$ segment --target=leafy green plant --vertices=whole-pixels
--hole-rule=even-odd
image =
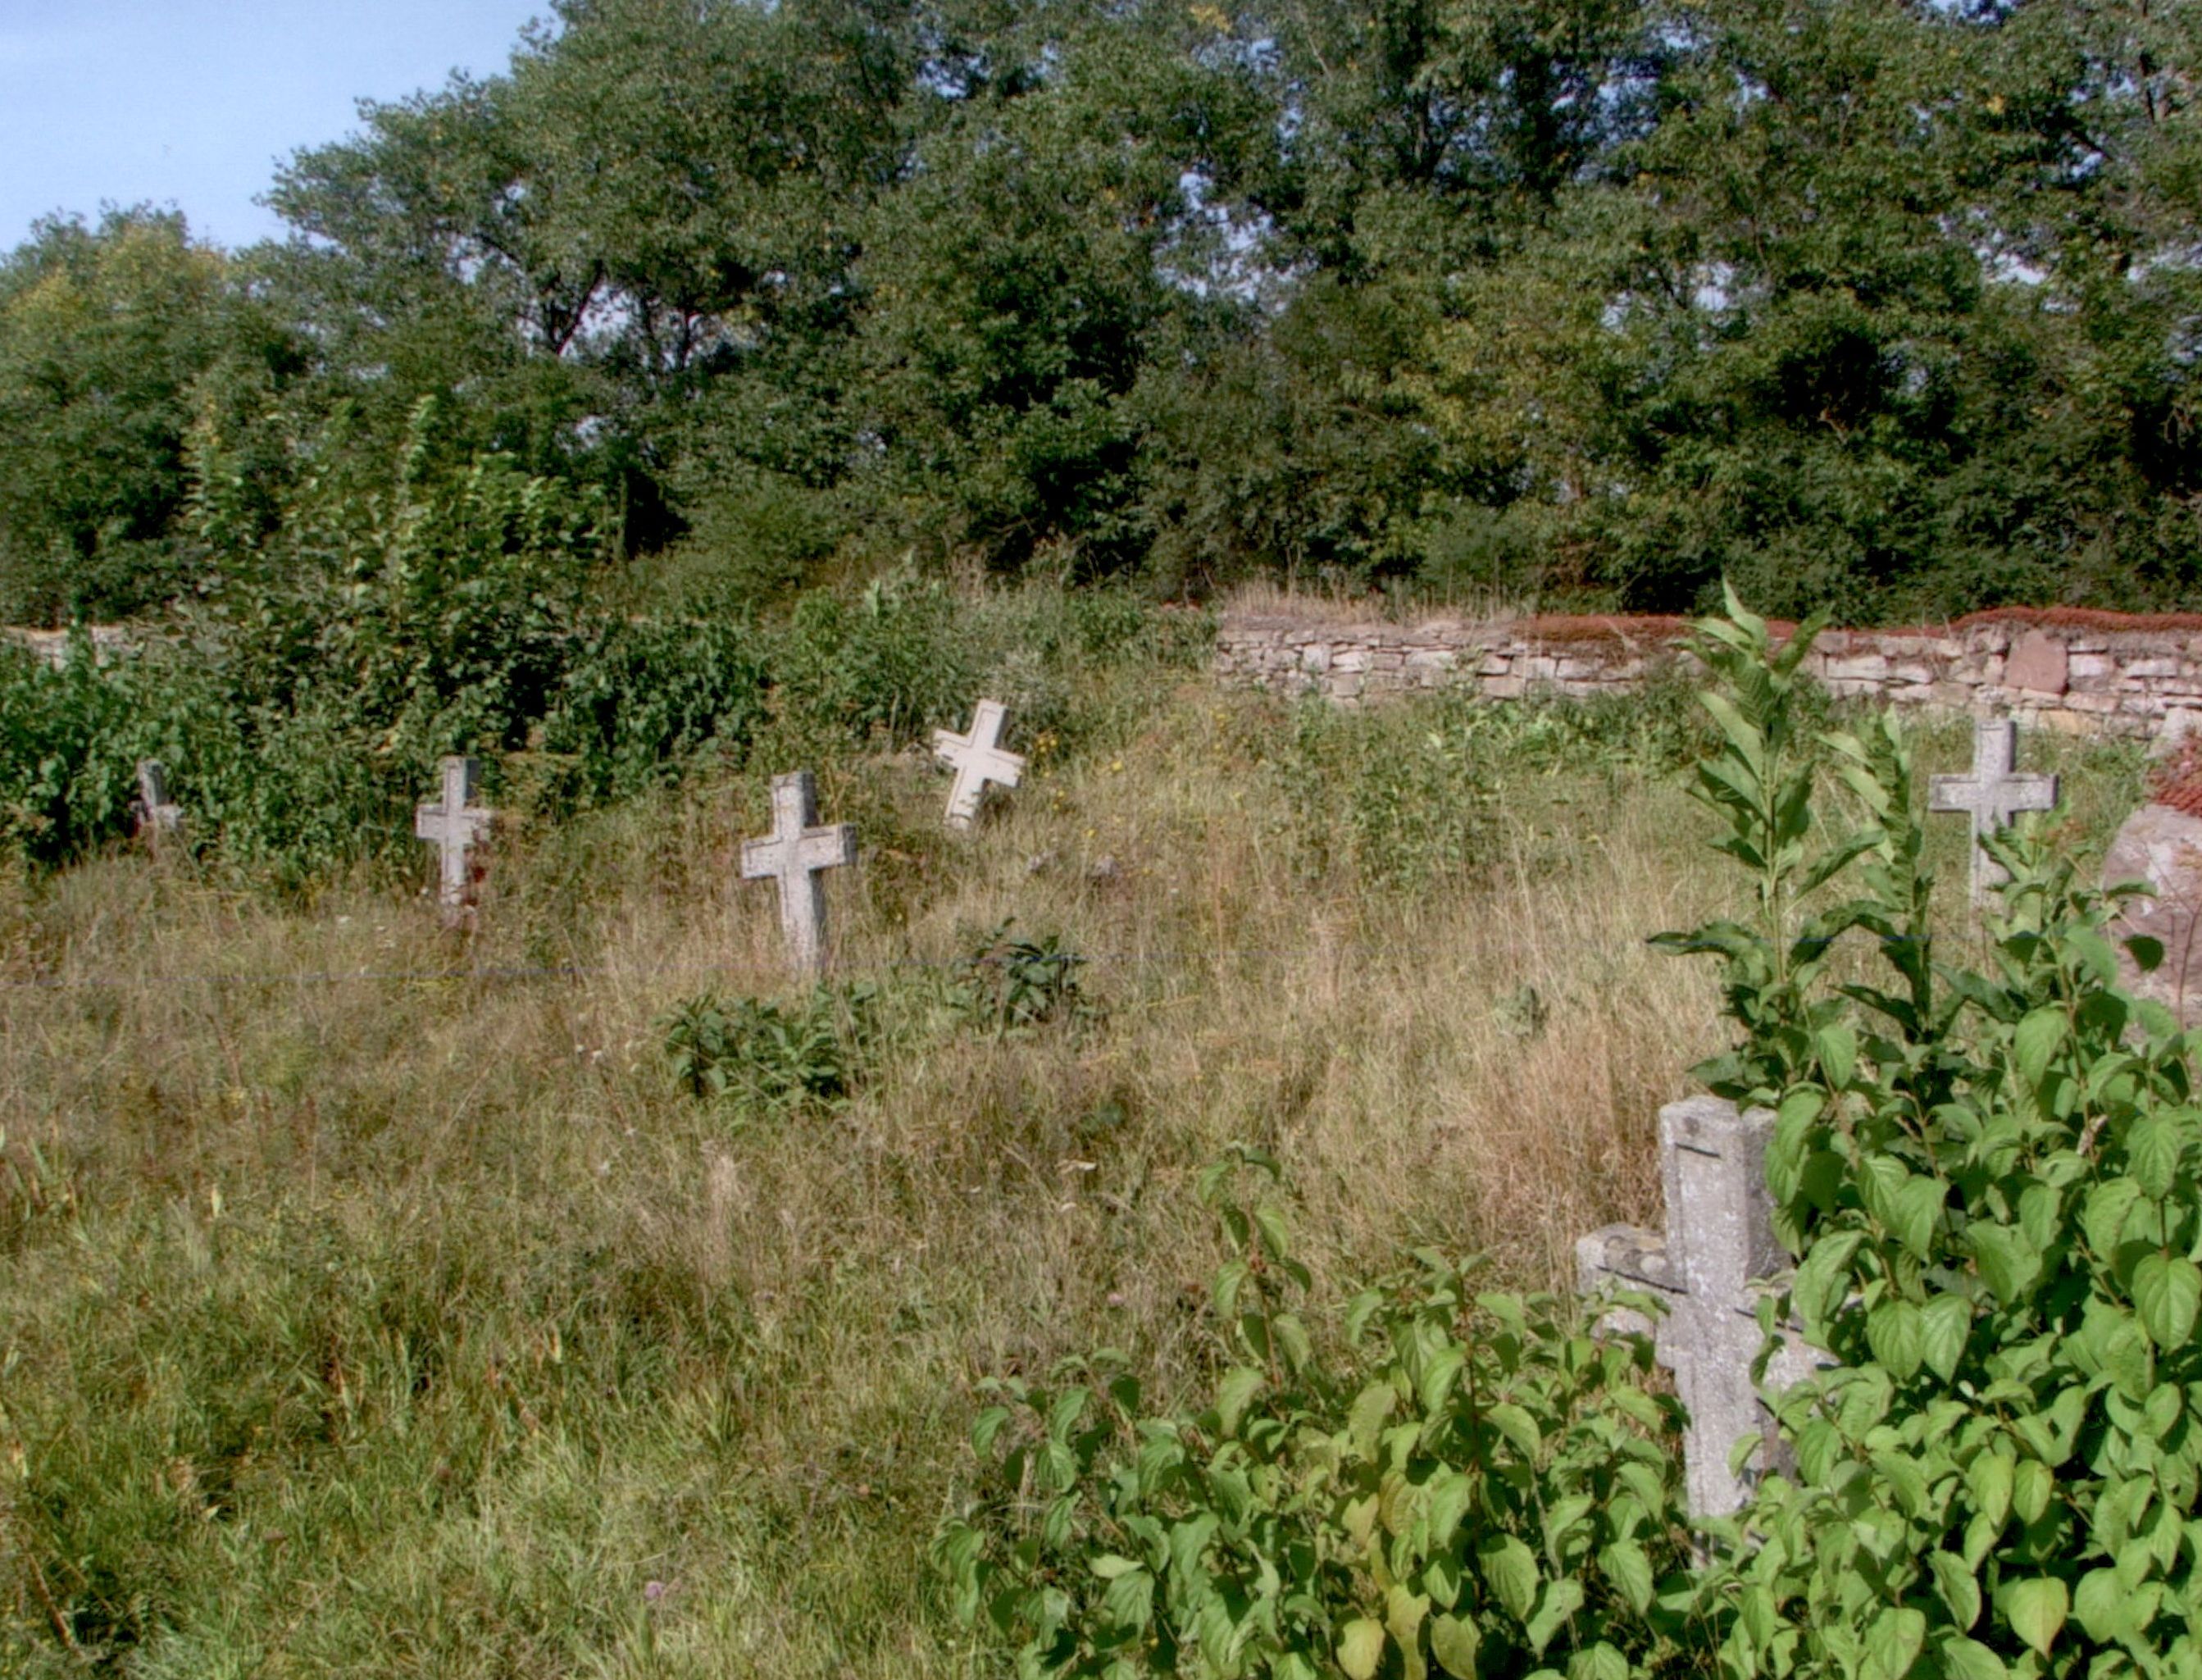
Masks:
[[[1808,744],[1785,729],[1793,659],[1732,604],[1730,622],[1702,631],[1722,692],[1707,701],[1727,739],[1700,784],[1728,826],[1721,845],[1753,872],[1756,923],[1718,923],[1671,943],[1719,955],[1744,1043],[1704,1070],[1719,1088],[1777,1111],[1767,1171],[1796,1270],[1763,1321],[1830,1353],[1836,1364],[1777,1399],[1794,1473],[1767,1477],[1748,1510],[1717,1530],[1726,1549],[1699,1589],[1725,1627],[1718,1666],[1728,1675],[2147,1676],[2194,1672],[2202,1450],[2202,1354],[2192,1340],[2202,1300],[2202,1110],[2193,1105],[2187,1040],[2165,1011],[2122,992],[2109,925],[2120,896],[2087,888],[2075,864],[2020,830],[1991,845],[2011,875],[1988,922],[1984,971],[1936,960],[1910,748],[1893,723]],[[1852,788],[1871,820],[1854,834],[1811,848],[1816,757]],[[1836,941],[1863,934],[1895,980],[1875,986],[1835,959]],[[1815,886],[1855,884],[1858,896],[1813,910],[1800,902]],[[2162,952],[2137,939],[2128,946],[2145,968]]]
[[[656,1021],[675,1083],[698,1099],[730,1099],[746,1111],[782,1115],[809,1108],[837,1106],[849,1097],[858,1076],[872,993],[867,987],[817,988],[799,1003],[783,1006],[746,997],[726,1000],[709,992],[677,1004]]]
[[[951,966],[941,999],[951,1017],[967,1027],[998,1037],[1026,1032],[1052,1022],[1085,1019],[1095,1011],[1081,990],[1076,974],[1087,960],[1064,946],[1059,934],[1051,934],[1031,939],[1011,937],[1012,917],[996,925]]]
[[[1543,1671],[1614,1677],[1685,1665],[1697,1628],[1689,1617],[1674,1402],[1650,1384],[1651,1350],[1644,1338],[1593,1340],[1573,1300],[1475,1291],[1475,1263],[1425,1250],[1327,1321],[1311,1321],[1300,1303],[1310,1285],[1278,1201],[1240,1188],[1281,1176],[1269,1157],[1242,1147],[1204,1173],[1200,1193],[1218,1215],[1229,1252],[1213,1283],[1210,1352],[1220,1371],[1207,1401],[1192,1411],[1151,1411],[1120,1354],[1070,1360],[1044,1382],[998,1378],[973,1429],[982,1477],[977,1499],[939,1531],[934,1548],[964,1615],[1017,1646],[1020,1674],[1053,1677],[1196,1673],[1284,1680]]]

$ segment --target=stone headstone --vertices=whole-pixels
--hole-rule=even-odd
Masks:
[[[2021,774],[2016,770],[2017,723],[2007,718],[1976,720],[1973,769],[1967,775],[1941,775],[1930,777],[1928,807],[1934,812],[1964,812],[1971,817],[1971,897],[1975,906],[1987,903],[1993,888],[2005,878],[2005,871],[1979,844],[1984,836],[2010,826],[2021,812],[2053,810],[2059,793],[2057,776]]]
[[[970,732],[963,735],[945,729],[934,732],[933,741],[935,755],[953,767],[955,773],[945,814],[945,824],[953,830],[969,829],[975,819],[988,783],[1013,788],[1018,785],[1027,762],[1023,757],[1001,749],[999,743],[1006,722],[1006,707],[999,701],[982,699],[977,704]]]
[[[439,855],[439,903],[446,924],[456,924],[462,920],[474,888],[470,854],[493,822],[495,811],[474,803],[480,776],[479,761],[471,757],[450,756],[440,760],[441,796],[439,801],[416,806],[415,836],[437,848]]]
[[[2164,960],[2155,970],[2144,974],[2120,944],[2122,985],[2138,994],[2162,1002],[2187,1026],[2202,1023],[2202,779],[2190,775],[2158,787],[2155,798],[2135,811],[2119,828],[2105,857],[2105,885],[2139,881],[2148,888],[2148,898],[2128,900],[2111,931],[2120,940],[2136,935],[2156,939],[2164,946]]]
[[[153,851],[158,853],[168,841],[180,835],[183,820],[182,808],[169,799],[163,765],[159,761],[149,758],[139,761],[137,766],[138,798],[135,805],[138,831],[144,835]]]
[[[1701,1096],[1669,1105],[1660,1111],[1660,1134],[1668,1228],[1663,1235],[1626,1225],[1609,1226],[1577,1242],[1578,1288],[1592,1296],[1617,1286],[1652,1294],[1667,1305],[1666,1316],[1647,1327],[1641,1315],[1622,1310],[1608,1316],[1610,1328],[1651,1330],[1658,1361],[1670,1371],[1690,1419],[1685,1440],[1686,1479],[1692,1511],[1705,1518],[1733,1514],[1746,1500],[1752,1472],[1739,1477],[1728,1465],[1735,1442],[1755,1430],[1762,1435],[1761,1464],[1774,1437],[1771,1422],[1750,1371],[1765,1339],[1757,1320],[1757,1282],[1787,1268],[1791,1259],[1774,1235],[1763,1156],[1776,1117],[1763,1108],[1740,1112],[1727,1100]],[[1767,1388],[1776,1392],[1817,1368],[1822,1359],[1793,1338],[1777,1353],[1767,1372]]]
[[[854,864],[857,853],[853,824],[819,825],[814,779],[809,771],[800,771],[773,779],[774,830],[768,836],[743,841],[740,872],[744,879],[775,879],[779,885],[780,917],[791,968],[799,977],[815,978],[825,970],[827,951],[827,906],[819,874],[826,869]]]

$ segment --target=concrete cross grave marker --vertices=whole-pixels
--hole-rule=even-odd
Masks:
[[[1993,888],[2005,878],[2006,871],[1981,847],[1983,836],[2010,826],[2020,812],[2053,810],[2058,799],[2058,781],[2055,775],[2024,775],[2016,772],[2017,722],[2009,718],[1976,721],[1973,769],[1967,775],[1936,775],[1930,778],[1928,807],[1932,812],[1968,812],[1971,820],[1971,890],[1975,906],[1987,904]]]
[[[827,910],[820,871],[856,862],[856,831],[852,824],[819,825],[814,781],[809,771],[776,776],[772,782],[774,829],[770,835],[742,842],[741,872],[743,879],[776,879],[779,884],[780,917],[792,969],[799,977],[817,977],[826,967]]]
[[[136,807],[139,828],[154,851],[159,852],[166,841],[181,834],[183,816],[181,807],[170,800],[167,788],[164,766],[158,761],[150,758],[139,761],[136,768],[138,794]]]
[[[1000,748],[999,742],[1006,722],[1006,707],[996,699],[981,699],[977,704],[969,734],[962,735],[943,728],[933,733],[935,755],[954,767],[955,774],[945,815],[946,826],[953,829],[968,829],[974,821],[988,783],[998,783],[1006,787],[1017,787],[1027,762],[1024,757]]]
[[[1669,1311],[1655,1326],[1625,1308],[1608,1316],[1610,1329],[1652,1331],[1657,1360],[1670,1371],[1690,1419],[1685,1440],[1686,1481],[1692,1511],[1704,1518],[1730,1515],[1745,1503],[1750,1482],[1729,1471],[1728,1453],[1740,1439],[1755,1430],[1770,1442],[1773,1426],[1750,1374],[1764,1338],[1757,1320],[1754,1282],[1788,1267],[1790,1259],[1774,1235],[1763,1157],[1776,1117],[1766,1109],[1740,1112],[1727,1100],[1704,1096],[1666,1105],[1659,1124],[1668,1221],[1664,1235],[1624,1225],[1609,1226],[1577,1241],[1578,1289],[1593,1297],[1616,1285],[1661,1297]],[[1781,1348],[1766,1372],[1767,1387],[1777,1392],[1816,1369],[1824,1359],[1794,1337]]]
[[[479,782],[480,763],[471,757],[451,757],[441,759],[441,799],[437,803],[423,803],[415,808],[415,836],[438,848],[439,855],[439,900],[445,923],[455,924],[462,917],[472,892],[470,852],[493,821],[495,811],[473,803]]]

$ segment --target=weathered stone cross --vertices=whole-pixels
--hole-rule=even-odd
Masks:
[[[472,891],[469,852],[494,820],[494,811],[472,804],[479,781],[480,763],[474,757],[452,756],[441,759],[441,801],[416,806],[415,831],[418,838],[439,848],[440,860],[439,899],[445,923],[454,924],[462,918]]]
[[[818,825],[814,779],[809,771],[800,771],[773,779],[774,832],[768,836],[743,841],[740,873],[745,880],[775,878],[779,884],[780,917],[792,969],[801,977],[816,977],[826,967],[827,908],[819,871],[855,863],[857,855],[856,833],[853,824]]]
[[[1652,1332],[1658,1361],[1670,1370],[1690,1420],[1685,1440],[1686,1479],[1692,1511],[1703,1517],[1729,1516],[1745,1503],[1750,1481],[1729,1471],[1728,1453],[1740,1439],[1756,1429],[1769,1442],[1774,1433],[1750,1371],[1764,1339],[1756,1317],[1756,1282],[1787,1268],[1791,1260],[1774,1235],[1763,1156],[1776,1117],[1763,1108],[1744,1112],[1719,1098],[1699,1097],[1668,1105],[1661,1111],[1660,1129],[1667,1215],[1665,1235],[1625,1225],[1609,1226],[1577,1241],[1578,1288],[1589,1296],[1616,1285],[1662,1297],[1669,1310],[1655,1326],[1636,1312],[1618,1309],[1604,1321],[1610,1329]],[[1776,1392],[1808,1374],[1823,1359],[1793,1335],[1767,1369],[1766,1387]]]
[[[954,767],[955,775],[945,818],[948,828],[966,830],[974,821],[987,784],[993,781],[1009,788],[1017,787],[1027,762],[1023,757],[1002,749],[998,745],[1006,719],[1006,707],[999,701],[982,699],[977,704],[970,732],[963,735],[945,729],[933,733],[934,753]]]
[[[2053,810],[2058,799],[2058,781],[2055,776],[2016,773],[2017,722],[2009,718],[1976,721],[1973,769],[1968,775],[1936,775],[1930,778],[1928,807],[1932,812],[1969,812],[1971,821],[1971,893],[1975,906],[1987,904],[1993,888],[2006,878],[2006,871],[1980,845],[1983,836],[2010,826],[2020,812]]]
[[[166,785],[165,769],[158,760],[141,759],[137,765],[138,805],[140,828],[156,852],[166,840],[180,834],[183,818],[182,808],[169,799]]]

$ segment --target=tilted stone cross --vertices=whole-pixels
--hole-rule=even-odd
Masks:
[[[1729,1516],[1744,1504],[1750,1483],[1728,1470],[1730,1449],[1753,1430],[1771,1441],[1771,1424],[1750,1373],[1765,1338],[1757,1321],[1754,1282],[1787,1268],[1791,1260],[1774,1235],[1763,1156],[1775,1117],[1764,1108],[1742,1112],[1719,1098],[1701,1097],[1667,1105],[1660,1113],[1660,1132],[1667,1212],[1665,1235],[1625,1225],[1609,1226],[1577,1241],[1578,1289],[1593,1296],[1616,1285],[1660,1297],[1669,1311],[1652,1329],[1657,1360],[1669,1370],[1690,1418],[1685,1442],[1687,1485],[1692,1511],[1704,1517]],[[1777,1392],[1815,1370],[1822,1359],[1793,1335],[1767,1369],[1766,1386]],[[1642,1316],[1622,1309],[1608,1316],[1610,1328],[1647,1329]]]
[[[954,767],[955,774],[945,816],[946,826],[955,829],[969,829],[976,816],[988,783],[1016,787],[1027,762],[1024,757],[1000,748],[999,742],[1006,720],[1006,707],[999,701],[982,699],[977,704],[969,734],[962,735],[943,728],[933,733],[934,753]]]
[[[814,781],[810,771],[776,776],[772,784],[774,831],[770,835],[742,842],[741,873],[744,879],[776,879],[779,884],[780,917],[792,969],[800,976],[816,977],[826,966],[827,906],[818,872],[856,862],[856,833],[853,824],[819,825]]]
[[[494,820],[494,811],[473,804],[479,781],[479,762],[472,757],[452,757],[441,759],[441,799],[437,803],[423,803],[415,808],[415,836],[439,848],[440,864],[439,899],[445,922],[455,923],[462,917],[471,893],[470,852]]]
[[[165,841],[180,834],[183,816],[181,807],[170,800],[167,789],[164,767],[158,760],[141,759],[137,765],[138,795],[137,805],[140,828],[156,852]]]
[[[1993,888],[2006,878],[2006,871],[1980,845],[1983,836],[2010,826],[2020,812],[2053,810],[2059,796],[2056,775],[2023,775],[2016,772],[2017,722],[2010,718],[1976,721],[1973,769],[1968,775],[1945,775],[1930,777],[1928,806],[1932,812],[1969,812],[1971,821],[1971,892],[1975,906],[1987,903]]]

